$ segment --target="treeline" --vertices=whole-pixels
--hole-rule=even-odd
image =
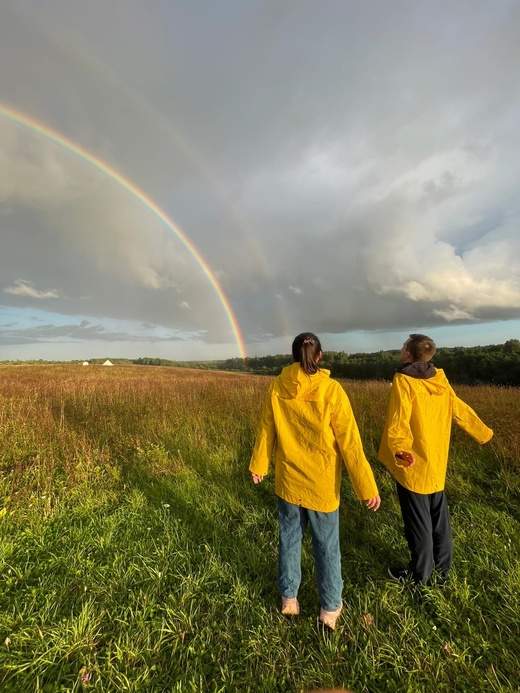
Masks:
[[[436,366],[444,369],[448,377],[452,382],[464,384],[475,384],[520,385],[520,339],[510,339],[505,344],[473,347],[461,347],[439,348],[433,361]],[[399,365],[399,350],[388,350],[371,353],[360,353],[348,354],[344,352],[325,352],[322,365],[330,370],[333,377],[357,379],[391,379]],[[212,363],[212,368],[261,374],[278,374],[284,366],[292,361],[292,357],[287,354],[243,359],[235,358]],[[200,367],[209,367],[206,363]]]
[[[132,363],[136,365],[166,366],[174,366],[178,364],[174,361],[160,358],[148,357],[138,358],[133,360]]]
[[[511,339],[500,345],[440,348],[433,361],[436,366],[444,369],[449,379],[454,383],[469,384],[488,384],[520,386],[520,339]],[[388,350],[368,353],[325,352],[322,364],[324,368],[330,369],[333,377],[356,379],[380,379],[391,380],[399,364],[399,350]],[[289,354],[280,354],[260,357],[236,358],[208,361],[178,361],[152,357],[144,357],[133,359],[115,358],[111,360],[114,365],[124,365],[163,366],[233,371],[257,374],[276,375],[293,360]],[[35,361],[0,361],[6,364],[34,364],[57,363],[41,360]],[[102,364],[105,359],[98,358],[88,361],[93,365]],[[81,364],[80,360],[67,363]]]

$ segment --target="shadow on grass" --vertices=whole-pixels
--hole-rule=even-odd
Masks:
[[[190,541],[195,548],[205,542],[220,560],[228,565],[239,580],[247,586],[251,593],[274,604],[278,602],[276,579],[278,530],[276,503],[272,480],[255,487],[249,482],[246,460],[237,460],[230,466],[217,472],[198,455],[186,460],[189,483],[184,483],[182,471],[177,477],[174,473],[155,475],[144,465],[133,460],[120,463],[124,483],[142,492],[149,502],[157,506],[168,504],[172,515],[181,521]],[[401,531],[400,515],[387,509],[374,514],[358,502],[342,496],[341,527],[341,549],[346,590],[353,589],[365,589],[368,580],[386,581],[388,565],[396,562],[397,553],[394,546],[382,539],[379,523],[391,522],[394,539],[399,540]],[[310,534],[308,530],[304,542],[302,595],[303,603],[317,600],[310,545]]]
[[[121,463],[122,476],[125,483],[141,492],[151,504],[158,507],[168,505],[171,515],[181,521],[192,548],[196,551],[206,544],[220,561],[228,566],[233,574],[254,594],[273,603],[277,600],[276,583],[276,564],[272,559],[270,544],[277,541],[272,522],[260,523],[261,537],[245,538],[242,525],[247,508],[260,505],[263,510],[272,510],[274,516],[274,498],[267,489],[250,489],[232,474],[224,474],[218,479],[201,479],[199,488],[197,477],[191,476],[191,486],[183,483],[182,474],[154,475],[143,465],[133,461]],[[230,489],[241,488],[240,502],[236,508],[230,508],[229,501]],[[207,485],[212,487],[212,499],[207,495]],[[223,501],[219,508],[219,497]]]

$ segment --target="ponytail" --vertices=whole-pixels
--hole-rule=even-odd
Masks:
[[[292,352],[294,361],[299,363],[304,372],[309,375],[315,374],[319,369],[319,357],[322,350],[320,341],[318,337],[312,333],[300,333],[294,340],[292,346]]]

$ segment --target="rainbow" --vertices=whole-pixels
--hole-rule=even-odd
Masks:
[[[0,102],[0,115],[18,125],[26,128],[44,137],[76,155],[93,166],[103,174],[116,182],[138,200],[162,222],[165,226],[169,228],[187,249],[200,267],[217,295],[224,310],[229,323],[241,357],[246,359],[247,355],[245,343],[240,327],[229,300],[208,263],[201,253],[187,235],[156,203],[151,197],[131,180],[119,172],[108,163],[102,160],[79,144],[69,139],[62,134],[32,117],[16,110],[7,105]]]

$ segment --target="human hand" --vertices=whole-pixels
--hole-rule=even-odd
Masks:
[[[397,453],[396,452],[395,456],[402,464],[398,466],[410,467],[415,463],[415,459],[413,453],[405,451],[401,451]]]
[[[378,495],[374,497],[366,500],[364,502],[367,508],[375,512],[379,509],[381,502],[380,496]]]
[[[257,485],[261,483],[263,479],[263,476],[258,475],[254,473],[251,473],[251,477],[254,484]]]

